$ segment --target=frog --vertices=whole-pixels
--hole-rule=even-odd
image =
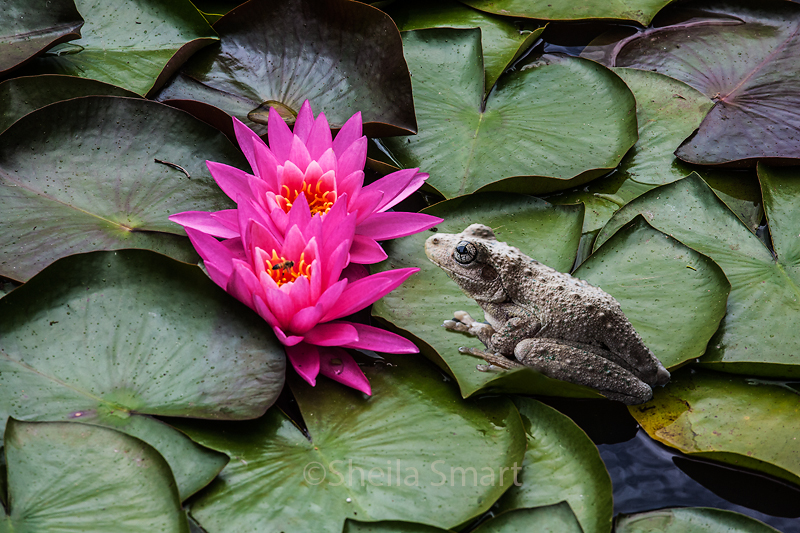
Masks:
[[[476,366],[481,371],[505,371],[527,366],[549,377],[590,387],[609,399],[632,405],[644,403],[653,398],[653,388],[669,383],[670,373],[646,345],[613,296],[589,283],[545,265],[504,242],[498,241],[492,229],[484,224],[472,224],[459,234],[436,233],[425,241],[425,252],[430,261],[443,270],[484,312],[486,322],[478,321],[464,311],[457,311],[442,325],[448,330],[473,336],[482,342],[486,349],[460,347],[459,352],[482,358],[487,363]]]

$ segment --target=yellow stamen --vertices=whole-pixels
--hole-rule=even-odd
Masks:
[[[305,261],[303,252],[298,261],[287,260],[286,258],[278,256],[274,249],[271,258],[265,261],[265,269],[279,287],[288,282],[294,282],[298,277],[303,276],[310,279],[311,273],[310,269],[311,265]]]
[[[289,190],[288,186],[284,184],[281,188],[281,195],[277,196],[278,201],[284,211],[288,213],[294,203],[301,193],[304,194],[308,203],[312,216],[318,214],[324,214],[329,211],[336,199],[336,195],[335,191],[327,190],[323,190],[322,180],[318,180],[312,191],[312,185],[304,181],[301,190]]]

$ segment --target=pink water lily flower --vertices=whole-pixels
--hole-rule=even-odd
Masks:
[[[346,197],[347,213],[356,213],[356,227],[350,250],[350,260],[355,263],[370,264],[384,260],[387,256],[377,241],[407,236],[433,227],[443,220],[426,214],[387,211],[419,188],[428,176],[417,169],[399,170],[363,187],[368,138],[362,136],[361,112],[354,114],[333,139],[324,112],[315,121],[310,104],[307,100],[302,106],[292,131],[273,108],[269,109],[268,128],[269,147],[251,130],[237,119],[233,119],[237,140],[254,173],[249,173],[222,163],[208,162],[210,172],[223,191],[241,207],[246,203],[249,209],[267,213],[280,233],[289,229],[288,212],[300,197],[305,199],[312,214],[327,215],[332,206]],[[212,213],[193,211],[174,215],[171,219],[185,226],[222,238],[234,238],[242,232],[234,209]]]
[[[324,220],[320,213],[313,215],[305,197],[300,195],[287,215],[287,230],[284,237],[277,231],[273,221],[264,213],[247,204],[237,212],[237,224],[242,230],[236,237],[220,241],[211,234],[186,226],[186,232],[201,257],[212,280],[239,300],[253,309],[270,325],[280,341],[286,346],[287,356],[301,377],[313,385],[319,373],[366,393],[371,394],[370,384],[355,361],[343,348],[356,348],[395,353],[415,353],[419,351],[412,342],[395,334],[366,325],[348,322],[340,319],[371,304],[395,288],[419,269],[407,268],[382,272],[357,279],[348,279],[346,270],[358,216],[346,210],[346,196],[330,208]]]

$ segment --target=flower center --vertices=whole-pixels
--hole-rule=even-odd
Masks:
[[[303,181],[301,188],[292,190],[285,184],[281,186],[281,194],[277,195],[277,199],[284,212],[288,213],[296,199],[302,194],[304,194],[308,203],[312,216],[318,214],[324,215],[329,211],[336,199],[336,193],[332,190],[325,190],[322,180],[318,180],[314,185]]]
[[[294,282],[298,277],[303,276],[310,279],[311,273],[311,265],[305,261],[304,254],[301,254],[299,261],[287,260],[286,258],[278,256],[275,250],[273,250],[271,259],[266,260],[265,269],[276,283],[279,287],[288,282]]]

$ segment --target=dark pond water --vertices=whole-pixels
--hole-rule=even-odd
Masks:
[[[637,424],[624,406],[610,402],[548,398],[537,398],[570,417],[584,430],[597,446],[612,479],[615,515],[621,513],[629,514],[669,507],[710,507],[734,511],[753,517],[785,533],[800,533],[800,488],[764,475],[705,460],[697,460],[652,440]]]

